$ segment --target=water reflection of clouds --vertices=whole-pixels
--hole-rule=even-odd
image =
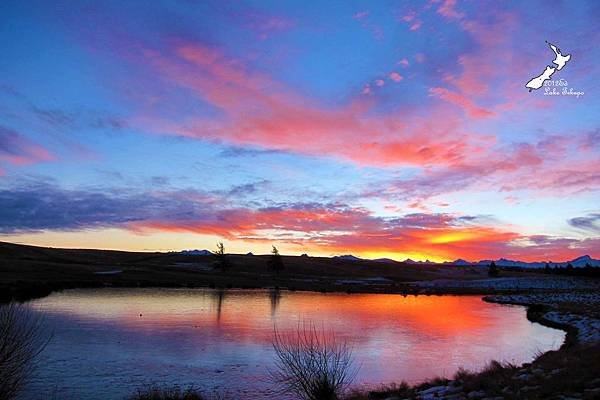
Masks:
[[[34,307],[52,314],[61,314],[70,318],[102,321],[141,331],[148,329],[161,331],[188,326],[207,328],[215,325],[215,321],[229,329],[231,334],[240,337],[252,336],[257,340],[270,340],[274,321],[282,329],[293,329],[299,320],[310,320],[318,324],[325,324],[350,336],[356,341],[370,340],[363,335],[376,331],[378,337],[390,337],[389,333],[412,336],[449,339],[457,335],[470,336],[492,333],[497,337],[509,328],[511,337],[529,333],[532,324],[522,318],[514,318],[514,314],[524,314],[523,309],[506,307],[482,302],[478,296],[413,296],[356,294],[350,295],[338,293],[328,294],[304,292],[283,292],[276,289],[256,291],[213,289],[100,289],[102,290],[66,291],[33,302]]]
[[[208,381],[224,379],[221,374],[228,374],[229,379],[247,377],[250,373],[259,375],[271,361],[273,325],[281,332],[295,330],[299,322],[311,322],[351,342],[358,362],[363,365],[358,381],[369,383],[386,382],[404,379],[414,381],[435,375],[452,373],[460,366],[477,368],[493,357],[521,362],[528,361],[535,350],[559,347],[564,334],[526,321],[524,309],[520,307],[508,307],[482,302],[479,296],[413,296],[354,294],[328,294],[280,291],[275,289],[258,291],[205,289],[101,289],[64,291],[32,302],[33,307],[46,313],[50,322],[56,326],[57,338],[55,349],[57,358],[67,345],[73,352],[84,351],[94,364],[99,359],[103,364],[124,357],[140,366],[139,374],[146,376],[161,370],[160,365],[170,365],[166,374],[182,375],[205,374]]]

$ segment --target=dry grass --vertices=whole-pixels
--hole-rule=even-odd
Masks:
[[[518,367],[510,363],[501,363],[495,360],[491,360],[481,372],[471,372],[460,368],[455,374],[454,377],[455,384],[463,386],[465,392],[488,390],[495,392],[500,392],[506,385],[506,381],[510,379],[514,375],[518,368]]]
[[[368,390],[368,391],[357,389],[352,390],[344,399],[347,400],[377,400],[386,399],[395,397],[403,399],[408,398],[414,398],[416,395],[416,390],[405,382],[398,384],[385,385],[376,389]]]

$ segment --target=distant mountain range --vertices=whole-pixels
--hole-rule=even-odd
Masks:
[[[442,263],[444,265],[460,265],[487,266],[493,261],[495,262],[497,266],[528,268],[544,268],[547,263],[552,267],[566,267],[569,263],[575,268],[584,267],[589,263],[592,267],[600,267],[600,260],[591,258],[588,254],[569,261],[557,262],[548,262],[544,261],[538,262],[530,262],[518,261],[501,258],[496,260],[483,260],[472,262],[461,259]],[[341,259],[349,261],[359,261],[364,259],[351,255],[343,255],[339,256],[334,256],[335,259]],[[401,262],[409,264],[439,264],[431,261],[414,261],[410,259],[407,259]],[[399,262],[388,258],[380,258],[371,260],[372,261],[391,263]]]
[[[349,261],[374,261],[384,263],[395,263],[400,262],[408,264],[433,264],[448,265],[471,266],[487,266],[493,261],[499,266],[508,267],[533,268],[544,268],[547,262],[545,261],[535,262],[530,262],[518,261],[501,258],[496,260],[483,260],[471,262],[463,259],[459,259],[452,261],[440,263],[436,263],[428,260],[424,261],[414,261],[409,258],[402,261],[397,261],[389,258],[367,259],[360,258],[350,254],[331,257],[334,259]],[[576,268],[585,267],[588,263],[594,267],[600,267],[600,260],[591,258],[588,254],[569,261],[557,262],[548,262],[551,267],[566,267],[569,263]],[[184,250],[177,253],[187,255],[198,255],[205,256],[214,254],[210,251],[205,249],[203,250],[193,249],[195,250]],[[251,252],[246,255],[253,255]]]
[[[195,250],[185,250],[178,252],[179,254],[188,255],[212,255],[214,254],[210,251],[205,249],[203,250],[193,249]]]
[[[336,259],[337,259],[349,261],[359,261],[364,260],[360,258],[352,255],[341,255],[339,256],[335,256],[331,258]]]
[[[493,260],[498,266],[529,268],[544,268],[548,264],[552,267],[566,267],[569,263],[574,267],[584,267],[588,264],[594,267],[600,266],[600,260],[591,258],[588,254],[583,256],[579,257],[572,260],[560,262],[543,261],[539,262],[531,262],[517,261],[501,258],[497,260]],[[491,260],[483,260],[475,262],[471,262],[460,259],[454,261],[445,263],[443,264],[462,265],[488,265],[493,261]]]

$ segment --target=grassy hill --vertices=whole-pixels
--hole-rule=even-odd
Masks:
[[[256,288],[276,286],[296,290],[367,292],[411,292],[406,282],[439,279],[481,279],[487,277],[487,270],[481,267],[438,265],[417,265],[398,262],[354,261],[323,257],[283,256],[284,270],[277,273],[269,269],[267,263],[270,255],[251,255],[227,254],[228,268],[224,270],[219,269],[214,256],[185,255],[176,253],[132,252],[105,250],[48,248],[0,242],[0,291],[4,299],[12,297],[23,298],[42,296],[54,290],[77,287],[128,286],[198,287],[202,286]],[[511,271],[504,274],[523,276],[533,273]]]

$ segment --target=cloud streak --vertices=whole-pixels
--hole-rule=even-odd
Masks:
[[[391,217],[376,216],[366,209],[337,203],[286,203],[269,207],[232,207],[214,194],[195,191],[135,192],[65,190],[50,184],[36,183],[27,186],[0,191],[0,231],[5,234],[50,230],[74,231],[107,228],[118,228],[141,234],[156,232],[194,233],[217,236],[231,240],[269,242],[275,241],[327,253],[351,252],[368,255],[384,254],[446,260],[458,258],[480,259],[502,257],[516,257],[523,260],[544,259],[565,259],[585,253],[597,253],[599,239],[578,239],[543,236],[525,236],[497,225],[491,219],[474,216],[461,216],[444,213],[414,213]]]
[[[361,164],[385,166],[449,164],[480,150],[487,145],[490,138],[459,132],[460,119],[443,107],[433,108],[438,118],[428,119],[410,111],[404,115],[372,115],[373,103],[358,99],[345,106],[332,109],[325,108],[310,99],[300,96],[285,86],[259,73],[250,72],[239,60],[226,57],[220,50],[195,43],[177,43],[169,57],[153,51],[146,52],[146,59],[169,83],[186,88],[224,112],[226,119],[201,119],[188,116],[177,121],[165,120],[148,115],[139,116],[135,121],[146,130],[208,140],[224,140],[239,146],[257,145],[270,149],[319,155],[328,154]],[[393,75],[397,81],[399,76]]]
[[[585,216],[577,217],[573,218],[568,221],[570,225],[576,228],[596,234],[600,234],[600,213],[592,213]]]
[[[0,162],[10,163],[11,164],[21,166],[47,161],[52,161],[56,157],[43,147],[36,144],[19,133],[9,128],[0,125]],[[0,169],[0,176],[2,173],[2,169]]]

